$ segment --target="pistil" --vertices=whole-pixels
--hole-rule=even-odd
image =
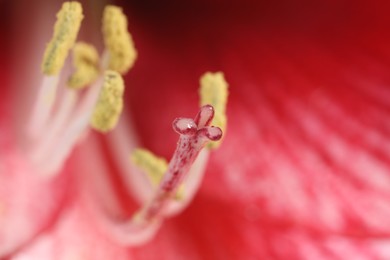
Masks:
[[[173,121],[173,129],[180,135],[176,150],[167,168],[160,181],[158,187],[154,189],[154,193],[150,200],[145,202],[137,213],[135,213],[131,220],[123,222],[104,218],[99,218],[104,227],[106,232],[120,243],[124,245],[140,245],[150,240],[154,235],[165,219],[172,215],[172,202],[177,201],[177,193],[179,189],[189,174],[194,174],[193,165],[201,151],[208,142],[221,140],[222,134],[222,130],[218,127],[210,126],[214,115],[214,108],[210,105],[206,105],[201,107],[195,119],[183,118],[178,118]],[[148,152],[136,150],[136,158],[132,160],[142,168],[148,171],[158,173],[166,167],[164,161],[156,157]],[[199,170],[205,170],[201,166]],[[205,158],[201,158],[202,163]],[[176,212],[179,210],[174,208]]]
[[[183,118],[176,119],[173,123],[173,128],[180,136],[176,150],[169,164],[168,169],[163,178],[158,188],[154,197],[141,211],[137,219],[144,221],[152,221],[152,220],[163,216],[162,211],[169,201],[173,199],[174,195],[188,173],[197,156],[206,143],[210,141],[218,141],[222,136],[222,130],[218,127],[209,126],[214,115],[214,111],[213,107],[209,105],[205,105],[200,110],[195,120]]]

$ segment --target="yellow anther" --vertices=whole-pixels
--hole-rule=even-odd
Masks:
[[[143,149],[136,149],[131,155],[131,160],[135,165],[146,173],[150,181],[153,185],[153,186],[157,186],[161,180],[162,177],[167,170],[168,166],[167,161],[163,158],[155,156],[153,153],[147,150]]]
[[[121,8],[109,5],[105,7],[103,15],[103,25],[102,29],[104,40],[105,45],[109,52],[108,68],[117,71],[123,75],[132,67],[135,61],[137,56],[137,52],[134,46],[134,43],[130,34],[127,30],[127,18],[123,13]]]
[[[119,119],[120,114],[122,110],[123,106],[124,82],[120,74],[115,71],[106,71],[104,77],[104,81],[103,86],[95,108],[90,122],[92,127],[97,130],[101,132],[106,132],[112,130],[116,125]]]
[[[200,105],[202,106],[208,104],[212,105],[215,109],[215,113],[212,125],[220,127],[224,131],[226,130],[227,120],[226,112],[226,108],[228,96],[228,84],[226,81],[222,72],[210,73],[212,72],[207,72],[201,77],[200,82],[201,87],[200,88]],[[218,148],[221,143],[221,140],[217,142],[210,142],[208,147],[213,149]]]
[[[152,185],[157,188],[161,181],[164,175],[168,168],[168,164],[166,160],[153,154],[153,153],[145,149],[136,149],[131,155],[131,161],[139,168],[146,173],[147,176]],[[184,190],[184,186],[180,186],[175,196],[175,199],[179,199],[183,198]]]
[[[97,51],[94,46],[83,42],[79,42],[74,45],[73,51],[73,63],[76,70],[70,77],[68,81],[68,85],[70,88],[79,89],[84,87],[95,81],[99,74],[99,56]]]
[[[54,27],[54,31],[53,36],[46,49],[43,57],[42,68],[43,73],[47,75],[57,75],[62,68],[70,48],[72,48],[75,42],[83,17],[82,11],[82,7],[80,3],[72,1],[63,3],[61,10],[57,14],[57,20]]]

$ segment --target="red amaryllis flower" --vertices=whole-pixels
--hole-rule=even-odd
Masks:
[[[44,179],[28,162],[15,133],[23,133],[26,119],[22,116],[42,77],[39,68],[44,44],[50,37],[53,16],[58,6],[40,5],[40,13],[25,13],[26,8],[33,11],[35,7],[12,4],[15,16],[14,39],[10,47],[15,58],[12,95],[2,103],[1,126],[1,215],[0,252],[16,259],[111,259],[386,259],[390,258],[389,229],[389,135],[388,116],[390,91],[388,87],[389,22],[386,2],[366,3],[347,1],[316,3],[305,1],[251,2],[191,1],[187,3],[172,0],[164,3],[138,1],[118,4],[124,7],[139,56],[134,67],[126,77],[126,110],[117,129],[107,135],[89,134],[56,176]],[[134,230],[127,230],[125,223],[143,197],[143,189],[128,186],[135,171],[127,169],[128,154],[135,142],[129,129],[130,124],[138,134],[137,144],[167,158],[173,153],[176,136],[169,125],[176,116],[196,114],[198,78],[203,71],[223,71],[230,86],[228,113],[228,128],[221,147],[211,156],[202,185],[189,207],[179,215],[164,222],[152,240],[142,245],[131,246],[126,236]],[[88,31],[80,32],[86,41],[99,42],[97,22],[103,9],[103,3],[84,5]],[[32,21],[40,22],[39,30],[33,30]]]

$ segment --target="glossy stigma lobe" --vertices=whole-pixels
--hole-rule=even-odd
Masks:
[[[185,118],[178,118],[176,119],[175,119],[172,125],[173,125],[173,129],[178,133],[182,135],[191,135],[195,134],[197,130],[197,126],[194,120]]]

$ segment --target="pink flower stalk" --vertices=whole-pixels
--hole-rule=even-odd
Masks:
[[[390,93],[388,67],[390,22],[387,2],[331,1],[324,3],[308,1],[280,1],[276,3],[244,1],[179,1],[171,0],[162,4],[157,1],[116,2],[123,6],[139,56],[132,70],[126,75],[125,108],[117,127],[109,134],[100,134],[83,128],[68,155],[51,177],[40,173],[57,155],[57,144],[63,144],[64,135],[56,135],[39,166],[31,164],[23,136],[28,116],[42,76],[39,68],[45,44],[50,38],[54,16],[61,3],[0,3],[11,10],[12,26],[3,30],[6,35],[12,33],[12,45],[0,48],[11,50],[11,67],[2,58],[0,83],[4,86],[0,114],[0,258],[23,259],[390,259],[389,201],[390,175],[389,126],[388,122]],[[208,107],[203,107],[195,119],[181,119],[174,122],[174,129],[181,135],[178,147],[166,175],[156,190],[130,161],[129,154],[136,147],[140,146],[171,159],[177,137],[170,127],[176,116],[196,115],[198,106],[197,83],[200,74],[209,71],[223,71],[229,83],[228,128],[219,149],[210,154],[202,152],[189,172],[183,166],[182,152],[189,161],[195,160],[184,143],[218,139],[221,133],[208,126]],[[79,36],[103,48],[98,25],[104,5],[100,1],[91,4],[83,3],[85,20]],[[173,201],[181,170],[187,175],[183,201]],[[48,134],[38,135],[44,144]],[[129,218],[143,205],[134,219]]]

